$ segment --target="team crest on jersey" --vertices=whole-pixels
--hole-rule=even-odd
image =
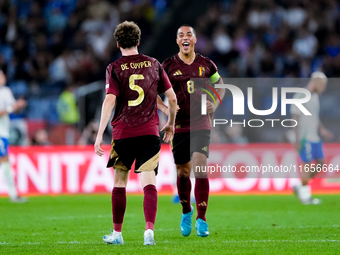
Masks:
[[[182,72],[179,70],[178,70],[172,75],[175,76],[182,75]]]
[[[202,77],[205,75],[205,68],[201,66],[199,68],[199,76]]]

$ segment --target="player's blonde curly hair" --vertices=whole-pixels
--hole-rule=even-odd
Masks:
[[[141,35],[141,31],[138,25],[132,21],[125,21],[117,25],[116,29],[114,33],[114,36],[118,43],[121,48],[125,49],[137,46],[140,40]]]

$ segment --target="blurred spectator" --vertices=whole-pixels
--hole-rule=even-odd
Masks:
[[[15,145],[24,146],[28,145],[29,141],[28,136],[27,124],[25,120],[23,112],[19,112],[21,113],[14,113],[10,114],[10,136],[9,141],[11,145]],[[23,100],[23,97],[20,97],[20,100]]]
[[[91,45],[93,49],[96,56],[102,57],[106,55],[106,50],[110,41],[111,34],[104,33],[103,30],[97,30],[96,32],[91,34],[89,37],[89,42]]]
[[[43,33],[38,33],[34,38],[35,43],[34,44],[34,52],[35,54],[40,51],[47,51],[48,49],[48,45],[47,36]]]
[[[325,50],[329,57],[336,58],[340,53],[340,39],[339,35],[333,33],[333,34],[330,35],[326,46],[325,49]]]
[[[49,67],[49,75],[50,79],[54,82],[61,82],[65,83],[71,81],[71,76],[69,72],[71,68],[70,65],[71,60],[72,62],[72,56],[70,50],[66,49],[62,52],[62,54],[52,61]]]
[[[47,23],[48,31],[51,33],[53,33],[59,30],[63,31],[66,26],[67,22],[67,18],[62,12],[59,8],[56,8],[51,11],[53,12],[49,14],[47,18]]]
[[[42,51],[38,51],[35,55],[31,62],[31,67],[29,72],[31,77],[32,77],[32,81],[34,81],[39,84],[43,84],[48,81],[49,76],[49,72],[48,70],[50,62],[50,58],[48,52]]]
[[[231,51],[232,47],[232,41],[228,34],[223,26],[220,26],[216,28],[213,35],[213,43],[215,48],[218,52],[219,54],[224,55]]]
[[[50,139],[49,139],[53,145],[76,145],[79,140],[80,136],[78,129],[75,126],[67,124],[57,124],[52,127],[50,131]]]
[[[290,5],[285,15],[285,20],[288,25],[293,28],[297,28],[301,27],[305,20],[307,16],[307,14],[305,10],[301,7],[299,6],[299,2],[294,0],[291,0],[289,1]]]
[[[267,8],[266,4],[263,2],[262,3],[259,1],[254,1],[254,3],[252,9],[249,14],[248,19],[248,24],[253,28],[267,27],[270,26],[270,22],[271,16],[269,11]]]
[[[5,41],[8,43],[13,43],[16,39],[18,35],[18,26],[16,16],[16,8],[12,6],[11,5],[9,12],[7,24],[5,37]]]
[[[288,52],[284,59],[284,77],[299,77],[300,70],[300,66],[297,58],[293,51],[291,50],[292,51]]]
[[[213,47],[212,43],[208,37],[199,29],[196,30],[196,35],[198,39],[196,45],[195,44],[195,49],[199,52],[204,55],[208,55],[209,56],[212,52],[214,49],[214,45]]]
[[[142,45],[146,46],[148,41],[157,40],[158,25],[168,20],[162,18],[165,13],[171,15],[173,9],[177,8],[173,1],[163,0],[142,1],[126,0],[115,1],[101,0],[47,0],[2,0],[0,4],[0,67],[8,77],[9,85],[21,83],[30,90],[25,93],[29,101],[36,105],[42,100],[56,100],[67,84],[82,86],[95,81],[103,79],[105,67],[119,56],[117,47],[112,34],[117,24],[123,20],[135,20],[143,31]],[[197,17],[194,12],[186,18],[194,27],[199,39],[196,48],[197,52],[212,58],[218,66],[221,74],[232,77],[307,77],[317,69],[321,69],[330,77],[340,76],[340,4],[335,0],[316,1],[308,0],[299,1],[257,0],[250,1],[240,0],[209,1],[209,7]],[[29,106],[27,116],[38,119],[40,115]],[[146,53],[154,50],[145,46]],[[56,111],[55,106],[45,111]]]
[[[49,41],[49,48],[53,57],[54,58],[58,57],[62,52],[65,47],[65,42],[63,38],[63,33],[60,31],[56,31],[52,36],[50,40]]]
[[[69,18],[67,22],[68,22],[64,31],[63,32],[63,38],[62,38],[65,43],[69,48],[72,43],[74,39],[74,35],[79,31],[80,21],[81,16],[76,13],[73,13]]]
[[[21,63],[27,60],[29,56],[29,53],[27,45],[24,38],[23,37],[19,37],[14,43],[13,47],[14,53],[15,58]]]
[[[245,28],[241,27],[237,29],[236,33],[235,31],[234,44],[234,49],[236,50],[242,55],[246,54],[248,52],[251,45],[251,42],[248,37],[247,37]]]
[[[47,130],[43,129],[39,129],[34,135],[31,142],[31,145],[35,145],[46,146],[52,145],[52,144],[48,139],[48,134]]]
[[[239,125],[233,125],[232,127],[227,125],[225,133],[229,143],[245,144],[248,143],[248,139],[243,135],[243,126]]]
[[[26,24],[25,25],[26,33],[30,36],[34,36],[34,34],[38,32],[42,33],[46,33],[46,19],[43,18],[41,6],[38,2],[32,1],[31,4],[29,9],[28,7],[29,15],[25,20]]]
[[[65,124],[69,124],[74,125],[78,123],[79,119],[79,113],[75,97],[73,93],[74,86],[70,85],[68,85],[64,91],[63,91],[59,97],[57,104],[57,109],[60,121]]]
[[[80,139],[78,140],[78,144],[81,145],[92,145],[96,142],[95,141],[99,126],[99,124],[97,121],[93,120],[89,122],[89,123],[85,128],[82,133]]]
[[[287,53],[291,47],[291,42],[289,38],[289,33],[287,28],[283,27],[280,30],[276,39],[271,46],[272,52],[277,55],[280,56],[284,57]]]
[[[301,57],[303,58],[307,58],[311,59],[315,54],[317,49],[318,43],[316,37],[305,29],[301,29],[298,34],[298,38],[294,41],[293,46],[294,51]]]
[[[3,57],[4,56],[0,54],[0,70],[1,70],[3,71],[6,76],[7,74],[7,65]]]
[[[267,49],[263,54],[260,60],[260,64],[261,76],[264,77],[269,77],[275,74],[275,64],[273,60],[273,56],[269,50]]]

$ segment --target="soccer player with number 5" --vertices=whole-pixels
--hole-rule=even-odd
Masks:
[[[168,75],[178,100],[179,110],[176,117],[175,130],[175,134],[172,145],[172,149],[177,171],[177,185],[178,193],[182,207],[182,219],[180,224],[182,235],[187,236],[191,234],[193,209],[190,203],[191,182],[190,177],[191,168],[196,170],[196,166],[202,167],[207,165],[207,158],[209,154],[210,135],[211,125],[209,117],[216,110],[219,100],[222,100],[225,93],[225,89],[216,89],[216,104],[208,100],[206,107],[208,115],[202,116],[196,121],[192,122],[190,119],[191,106],[194,106],[196,110],[201,108],[201,104],[200,97],[193,97],[198,90],[191,78],[209,78],[212,84],[223,83],[216,66],[210,59],[195,52],[195,44],[197,40],[194,29],[188,25],[182,25],[177,32],[177,37],[176,41],[179,47],[179,53],[165,60],[163,64],[164,69]],[[196,201],[197,215],[195,227],[198,236],[205,237],[209,235],[208,227],[205,216],[207,210],[209,194],[209,181],[206,173],[193,171],[196,179],[194,192]],[[162,101],[158,98],[159,110],[165,109]]]
[[[169,101],[169,120],[162,130],[166,132],[163,139],[167,143],[173,140],[177,100],[168,77],[160,64],[156,59],[138,53],[137,47],[140,41],[141,32],[139,27],[133,22],[125,21],[117,26],[114,35],[117,41],[117,45],[122,53],[122,57],[116,61],[108,65],[106,72],[106,96],[103,103],[99,128],[94,147],[97,155],[102,156],[104,152],[101,146],[103,133],[110,119],[113,108],[115,107],[115,113],[111,123],[113,130],[110,157],[107,167],[114,167],[114,187],[112,191],[112,209],[114,229],[111,234],[103,236],[104,243],[120,245],[124,243],[121,231],[126,207],[126,188],[129,171],[135,160],[135,172],[141,174],[141,181],[144,193],[144,201],[143,205],[146,225],[144,235],[144,245],[154,245],[154,226],[157,208],[157,192],[155,184],[155,177],[157,173],[160,149],[159,124],[157,109],[157,94],[164,93]]]

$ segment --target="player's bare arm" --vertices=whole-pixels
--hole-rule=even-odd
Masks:
[[[115,105],[116,100],[116,96],[112,94],[107,94],[105,98],[102,106],[101,117],[98,131],[94,147],[95,147],[95,153],[100,156],[102,156],[104,151],[101,147],[103,136],[103,134],[107,126],[111,116],[111,114]]]
[[[27,101],[22,98],[19,98],[15,103],[13,106],[9,106],[8,109],[4,110],[5,111],[0,111],[0,116],[10,114],[14,112],[16,113],[18,112],[27,106]]]
[[[207,100],[207,112],[210,114],[214,113],[219,105],[220,103],[220,102],[217,97],[217,95],[214,96],[216,100],[216,104],[212,103],[211,101]],[[221,100],[223,100],[225,93],[225,89],[223,88],[220,88],[216,89],[216,90]],[[216,84],[223,84],[223,81],[221,76]]]
[[[12,112],[9,108],[9,110],[6,110],[0,111],[0,116],[6,115],[11,113]]]
[[[175,127],[174,127],[177,110],[177,99],[175,93],[171,87],[170,89],[166,90],[164,94],[165,94],[168,99],[169,105],[169,110],[168,108],[169,116],[168,121],[166,125],[161,129],[161,131],[165,131],[165,134],[163,140],[165,142],[171,142],[173,138],[175,130]]]
[[[334,134],[331,131],[324,127],[321,121],[319,121],[319,125],[318,129],[320,133],[320,134],[324,139],[328,140],[328,141],[333,139],[334,138]]]
[[[165,115],[169,116],[169,109],[164,103],[162,99],[158,96],[157,99],[157,109],[164,113]],[[176,109],[176,114],[179,110],[180,108],[177,104]]]
[[[157,109],[164,113],[165,115],[169,116],[169,112],[168,107],[164,104],[162,99],[158,96],[157,97]]]

